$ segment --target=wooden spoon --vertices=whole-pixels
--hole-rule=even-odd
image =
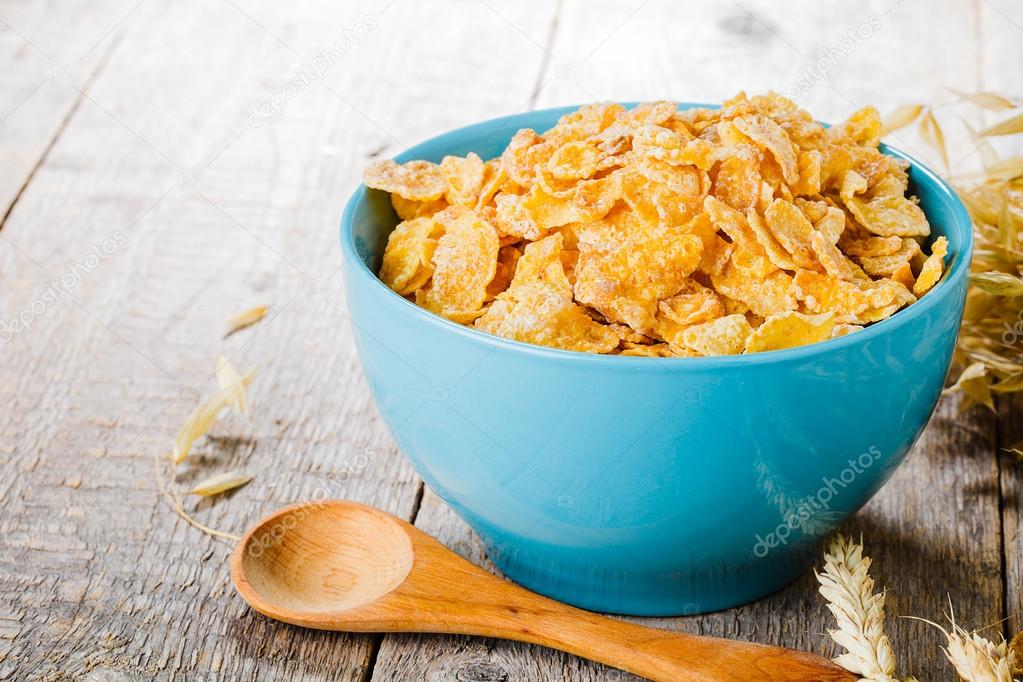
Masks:
[[[327,501],[289,506],[264,519],[244,536],[231,557],[232,579],[239,593],[254,609],[276,620],[317,629],[362,632],[421,632],[475,635],[522,641],[558,649],[658,681],[715,680],[853,681],[857,678],[826,659],[808,653],[764,645],[676,633],[601,616],[547,599],[492,575],[455,554],[408,523],[382,511],[353,502]]]

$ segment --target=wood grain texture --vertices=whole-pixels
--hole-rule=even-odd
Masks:
[[[174,516],[156,493],[152,458],[166,452],[171,434],[209,384],[215,353],[226,350],[240,367],[263,364],[251,394],[254,421],[227,423],[182,473],[183,485],[220,468],[245,467],[257,480],[225,499],[187,502],[203,522],[237,533],[264,513],[287,502],[323,495],[363,499],[407,517],[414,509],[419,483],[384,433],[356,365],[348,321],[336,313],[329,277],[338,267],[334,230],[338,207],[375,142],[364,119],[321,89],[289,101],[286,114],[253,129],[245,122],[249,105],[267,98],[290,76],[294,55],[227,2],[140,6],[139,30],[130,32],[16,207],[4,231],[3,268],[20,285],[3,298],[5,320],[42,298],[47,278],[59,277],[66,260],[81,264],[92,247],[118,230],[123,241],[6,344],[0,373],[4,468],[18,473],[2,480],[1,599],[5,638],[0,678],[79,678],[104,674],[167,678],[218,675],[223,679],[363,679],[377,638],[286,630],[249,611],[228,586],[225,561],[230,547],[197,533]],[[262,325],[222,341],[225,316],[264,301],[273,307]],[[312,167],[331,144],[348,150]],[[337,9],[336,26],[357,22]]]
[[[1023,457],[1004,450],[1013,447],[1023,450],[1023,396],[999,400],[999,415],[1000,419],[999,444],[1002,449],[999,453],[1002,545],[1001,550],[1003,554],[1004,618],[1003,633],[1007,640],[1023,630]]]
[[[851,4],[692,1],[522,3],[469,0],[270,3],[253,0],[113,1],[63,4],[12,2],[0,6],[0,78],[0,215],[14,203],[0,239],[0,507],[0,679],[559,680],[635,679],[623,673],[530,645],[446,636],[356,636],[308,631],[271,622],[246,608],[226,582],[228,545],[202,535],[175,517],[157,493],[152,465],[199,396],[210,390],[214,356],[224,351],[241,367],[262,366],[251,392],[252,422],[231,418],[181,472],[181,487],[217,470],[240,467],[256,475],[252,484],[221,499],[186,502],[200,520],[235,533],[279,505],[323,495],[357,499],[410,519],[478,564],[486,560],[470,531],[428,491],[419,509],[420,482],[380,423],[358,368],[337,269],[336,219],[365,162],[459,125],[528,108],[603,99],[720,99],[740,88],[788,92],[822,119],[838,119],[864,103],[885,110],[903,102],[940,99],[943,86],[1023,93],[1019,69],[1023,17],[1017,3],[890,0]],[[889,587],[889,612],[941,619],[946,592],[969,627],[1007,620],[1006,633],[1023,625],[1023,473],[998,447],[1023,437],[1019,405],[1001,404],[1000,422],[978,410],[961,418],[947,399],[904,467],[847,528],[863,534],[878,582]],[[779,593],[755,604],[701,617],[640,621],[689,633],[734,637],[830,654],[827,618],[809,574]],[[947,678],[934,630],[894,617],[889,624],[902,667],[926,680]],[[223,340],[225,317],[261,302],[272,306],[263,324]],[[873,17],[878,27],[846,54],[841,39]],[[909,131],[894,142],[933,162],[937,156]],[[830,55],[827,77],[805,75],[820,55]],[[949,127],[950,146],[965,139],[961,127]],[[967,169],[976,154],[952,160]]]
[[[131,20],[136,0],[104,0],[100,2],[75,2],[63,4],[58,12],[44,3],[19,1],[4,3],[0,8],[0,62],[5,66],[0,73],[0,148],[4,153],[4,163],[0,165],[0,217],[6,214],[82,99],[79,89],[97,76]]]

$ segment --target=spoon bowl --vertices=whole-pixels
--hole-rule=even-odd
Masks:
[[[283,509],[246,536],[240,548],[241,573],[246,576],[252,594],[266,604],[287,605],[293,610],[311,613],[339,613],[348,612],[373,603],[399,586],[411,570],[414,558],[412,544],[406,531],[393,518],[369,508],[331,504],[305,505]],[[298,532],[293,532],[299,522],[301,526]]]
[[[710,682],[730,680],[853,681],[856,677],[820,656],[777,647],[697,636],[651,628],[590,613],[537,595],[491,574],[460,557],[408,523],[382,511],[352,502],[338,500],[292,505],[262,520],[241,539],[231,558],[232,579],[238,592],[257,611],[287,623],[327,630],[371,632],[422,632],[463,634],[509,639],[552,647],[659,681],[684,679]]]

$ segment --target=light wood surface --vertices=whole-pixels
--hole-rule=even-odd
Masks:
[[[565,651],[662,682],[684,679],[709,682],[727,682],[740,679],[793,682],[854,681],[856,677],[821,656],[772,646],[684,634],[639,625],[566,606],[531,592],[487,572],[448,549],[427,534],[393,515],[354,502],[329,500],[291,505],[259,521],[239,542],[231,558],[232,581],[243,598],[257,611],[280,621],[323,630],[460,634],[514,640]]]
[[[251,392],[252,419],[227,421],[180,472],[181,489],[216,471],[242,467],[256,477],[246,488],[213,500],[188,499],[185,506],[204,523],[236,534],[281,505],[321,496],[357,499],[408,520],[490,571],[476,538],[416,477],[377,416],[357,363],[338,270],[337,219],[366,162],[460,125],[535,107],[610,99],[671,98],[713,102],[738,90],[797,89],[797,100],[822,119],[839,119],[859,105],[948,100],[947,87],[1023,94],[1023,8],[1009,0],[881,0],[862,3],[632,0],[521,2],[490,0],[391,1],[121,0],[57,3],[5,0],[0,15],[0,322],[24,316],[29,324],[0,346],[0,680],[45,679],[362,680],[624,680],[632,677],[569,655],[525,644],[442,635],[352,635],[282,626],[250,610],[230,587],[227,561],[232,545],[201,534],[176,517],[158,494],[153,465],[201,394],[211,391],[215,356],[224,352],[241,368],[261,366]],[[956,399],[946,399],[917,447],[887,486],[845,529],[864,537],[878,583],[889,587],[889,626],[901,668],[923,679],[948,679],[936,632],[899,614],[942,620],[950,596],[964,625],[1013,632],[1023,628],[1023,473],[1004,447],[1023,438],[1019,402],[959,416]],[[741,639],[831,655],[828,616],[809,575],[761,602],[715,614],[638,622],[679,632]],[[873,16],[877,27],[849,52],[832,53],[827,76],[800,83],[801,73]],[[258,303],[272,306],[264,323],[223,340],[225,318]],[[977,161],[954,115],[945,117],[956,170]],[[892,141],[935,163],[936,157],[912,131]],[[70,290],[52,297],[51,281],[76,272]],[[317,56],[328,47],[344,47],[319,71]],[[90,257],[109,237],[117,244],[105,258]]]

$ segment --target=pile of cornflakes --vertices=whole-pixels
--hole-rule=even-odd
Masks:
[[[907,197],[907,164],[878,152],[881,118],[871,106],[857,112],[843,124],[825,129],[792,102],[775,94],[751,97],[741,94],[717,109],[678,110],[674,102],[645,103],[630,110],[613,103],[587,105],[566,116],[543,135],[527,128],[516,133],[500,157],[486,161],[475,155],[445,157],[440,163],[377,161],[365,169],[365,185],[388,192],[401,222],[389,237],[379,276],[388,287],[449,320],[513,340],[574,351],[659,357],[724,355],[774,350],[812,343],[857,331],[916,301],[940,279],[947,250],[945,237],[935,239],[929,256],[922,250],[931,228],[915,199]]]

